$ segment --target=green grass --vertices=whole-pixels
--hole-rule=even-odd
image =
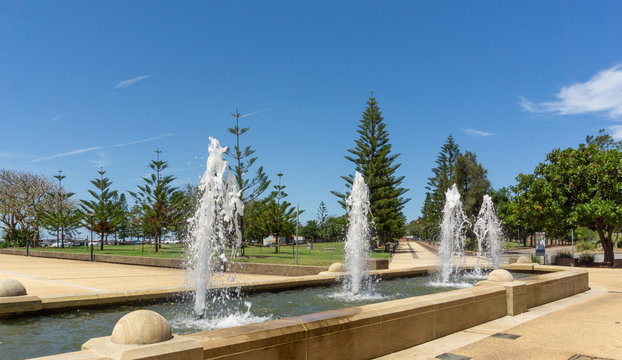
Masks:
[[[308,251],[306,244],[299,244],[298,249],[298,265],[327,266],[335,262],[343,262],[345,254],[343,242],[335,242],[333,243],[313,243],[313,250]],[[96,247],[93,249],[95,254],[130,256],[137,256],[167,258],[183,258],[184,254],[184,246],[177,244],[168,245],[164,244],[157,254],[154,250],[154,245],[144,245],[144,252],[141,245],[105,245],[103,251]],[[245,246],[245,257],[238,256],[236,261],[245,262],[283,264],[295,264],[295,248],[291,245],[284,245],[279,248],[279,253],[275,254],[275,247],[267,247]],[[73,253],[90,253],[90,248],[82,246],[78,247],[54,248],[31,248],[31,251],[49,251]],[[389,258],[389,254],[381,252],[374,252],[371,257],[378,258]]]

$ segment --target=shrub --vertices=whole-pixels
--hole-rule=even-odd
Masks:
[[[542,264],[543,258],[544,257],[539,257],[534,254],[532,254],[531,257],[532,262],[535,263]]]
[[[578,242],[575,246],[576,251],[580,252],[584,252],[593,250],[597,247],[596,246],[594,243],[587,241],[580,241],[582,242]]]
[[[515,243],[507,241],[503,241],[501,245],[502,251],[506,252],[516,247],[517,246]]]
[[[588,253],[584,253],[583,255],[582,253],[578,260],[579,264],[584,265],[586,265],[593,264],[594,260],[594,258],[593,254]]]
[[[557,264],[558,263],[558,259],[572,259],[572,253],[570,252],[559,252],[555,255],[553,256],[552,261],[553,264]]]

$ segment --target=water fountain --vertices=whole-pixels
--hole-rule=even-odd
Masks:
[[[371,235],[369,216],[371,213],[368,188],[364,181],[363,176],[358,172],[356,172],[350,194],[346,200],[346,204],[348,209],[348,218],[349,222],[345,244],[345,253],[346,269],[350,274],[344,285],[345,292],[356,295],[360,293],[362,284],[368,273],[367,259],[369,255]]]
[[[495,211],[494,205],[490,196],[484,194],[483,203],[477,217],[473,230],[477,238],[478,244],[477,262],[474,271],[481,273],[480,260],[483,249],[490,256],[493,268],[498,270],[501,250],[500,243],[501,232],[500,221]]]
[[[464,211],[456,184],[446,191],[446,200],[443,211],[443,219],[440,228],[440,245],[438,253],[440,261],[439,281],[443,284],[448,284],[450,281],[450,276],[458,272],[465,266],[464,251],[464,247],[466,236],[465,232],[466,228],[470,224]]]
[[[237,218],[243,214],[243,205],[233,175],[228,173],[228,163],[222,156],[227,147],[221,147],[217,139],[210,137],[209,154],[206,165],[206,169],[199,184],[199,191],[200,195],[199,204],[194,216],[189,220],[190,229],[187,267],[192,284],[195,290],[195,296],[194,311],[196,316],[202,317],[206,311],[207,291],[208,287],[215,285],[215,279],[222,279],[228,261],[225,251],[230,247],[232,248],[231,259],[235,257],[236,250],[240,245],[242,240]]]

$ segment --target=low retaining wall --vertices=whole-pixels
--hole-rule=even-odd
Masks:
[[[208,331],[184,336],[194,340],[203,347],[203,359],[221,358],[232,359],[365,359],[377,357],[420,344],[506,315],[505,289],[499,285],[451,291],[437,294],[306,315],[227,329]]]
[[[227,271],[231,271],[236,273],[269,275],[290,276],[301,276],[316,275],[320,272],[328,270],[328,267],[320,266],[308,266],[294,265],[272,264],[258,263],[242,262],[238,262],[233,264],[228,264]]]
[[[268,275],[293,276],[302,276],[315,275],[322,271],[328,270],[328,266],[307,266],[275,264],[255,263],[248,263],[244,262],[231,264],[227,270],[234,270],[238,273]],[[173,268],[180,269],[184,267],[184,261],[179,259],[113,255],[94,254],[94,261],[99,262],[146,266]],[[52,258],[69,260],[90,261],[90,254],[78,253],[67,253],[52,251],[34,251],[30,250],[28,256],[47,258]],[[19,255],[25,256],[27,251],[16,249],[0,249],[0,254]],[[373,259],[374,269],[384,269],[388,268],[388,260],[385,268],[381,262],[387,259]],[[380,260],[378,263],[374,260]]]

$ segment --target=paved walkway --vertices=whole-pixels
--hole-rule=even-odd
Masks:
[[[459,360],[474,359],[547,359],[559,360],[608,359],[622,359],[622,269],[589,269],[591,291],[537,307],[517,316],[507,316],[424,344],[382,357],[381,359],[453,359]],[[502,333],[520,336],[514,340],[492,336],[498,333]],[[419,257],[418,249],[422,247],[408,243]]]
[[[410,242],[400,242],[396,251],[393,256],[389,265],[389,269],[396,269],[409,268],[419,266],[439,266],[438,256],[422,246],[419,242],[412,241]],[[473,265],[477,263],[477,257],[473,256],[465,256],[465,262],[469,265]],[[482,264],[486,264],[490,262],[482,258]]]
[[[428,251],[416,242],[400,242],[396,251],[393,255],[388,269],[398,269],[409,268],[417,266],[437,266],[437,256]]]
[[[183,270],[175,269],[93,262],[18,256],[0,254],[0,279],[13,278],[22,282],[29,294],[40,297],[78,295],[115,291],[142,290],[150,290],[167,288],[172,289],[183,288],[186,281],[186,275]],[[249,282],[289,278],[284,276],[238,274],[234,282]]]

